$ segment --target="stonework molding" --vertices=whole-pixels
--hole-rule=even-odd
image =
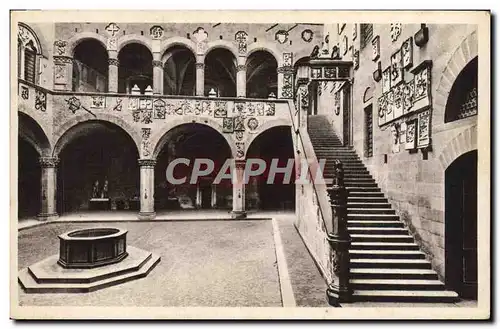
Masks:
[[[168,38],[164,40],[161,42],[160,53],[162,55],[170,48],[174,46],[182,46],[190,50],[196,58],[196,44],[192,41],[191,40],[184,37],[175,36],[175,37]]]
[[[55,168],[57,167],[59,162],[59,158],[55,157],[40,157],[39,159],[39,163],[42,168]]]
[[[195,123],[210,127],[214,129],[214,132],[219,133],[226,141],[231,151],[232,156],[236,158],[236,145],[232,134],[222,134],[223,129],[221,124],[217,120],[210,118],[204,117],[200,117],[193,115],[184,115],[180,117],[170,120],[163,125],[160,130],[158,130],[152,135],[150,139],[153,151],[151,157],[156,158],[162,149],[165,144],[168,140],[168,132],[175,128],[184,124],[190,124]]]
[[[447,143],[439,155],[438,158],[444,171],[451,163],[460,156],[470,151],[477,150],[477,125],[474,125],[467,128],[458,134],[452,139]]]
[[[278,67],[283,66],[284,66],[283,57],[282,53],[277,48],[275,43],[267,42],[256,42],[249,44],[247,47],[247,58],[253,53],[257,51],[265,51],[272,55],[275,59]]]
[[[46,132],[48,131],[44,126],[43,122],[35,120],[33,116],[23,107],[19,105],[18,112],[18,133],[20,137],[31,145],[37,151],[40,156],[50,156],[51,152],[51,145],[48,136],[51,136]],[[38,127],[32,130],[31,127]],[[29,120],[32,123],[28,123]]]
[[[142,44],[143,45],[148,48],[152,55],[152,40],[144,36],[140,35],[132,34],[128,34],[130,35],[125,35],[118,38],[117,47],[117,51],[120,52],[122,48],[129,44],[134,43]]]
[[[226,40],[222,40],[218,39],[220,40],[215,40],[208,43],[207,47],[204,53],[204,57],[205,56],[211,51],[217,48],[221,48],[229,50],[233,54],[234,58],[238,58],[239,54],[238,49],[235,43]]]
[[[293,73],[294,71],[293,67],[285,67],[281,66],[277,68],[277,73]]]
[[[466,37],[456,49],[446,65],[440,77],[436,93],[433,115],[433,123],[439,123],[444,122],[444,120],[446,105],[452,87],[459,74],[471,60],[478,56],[478,43],[477,32],[475,31]]]
[[[107,49],[107,38],[102,35],[92,32],[81,32],[75,34],[68,40],[67,45],[67,53],[69,56],[73,56],[76,46],[82,42],[88,39],[94,39],[100,42],[104,48],[105,49]]]
[[[110,122],[121,128],[123,131],[131,137],[135,144],[137,153],[139,154],[140,145],[142,139],[140,133],[132,126],[123,119],[115,115],[99,112],[101,111],[95,111],[94,116],[86,112],[73,117],[58,127],[53,136],[54,145],[54,149],[52,153],[53,156],[58,156],[66,144],[72,141],[73,135],[70,130],[80,124],[89,121],[103,121]]]
[[[119,60],[116,58],[109,58],[108,61],[108,65],[115,66],[119,66]]]
[[[54,63],[57,64],[72,64],[73,62],[73,58],[68,56],[53,56]]]
[[[140,167],[153,168],[154,168],[155,164],[156,164],[156,160],[154,159],[138,159],[138,163]]]

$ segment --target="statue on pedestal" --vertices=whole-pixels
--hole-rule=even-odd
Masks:
[[[103,186],[101,193],[101,198],[108,198],[108,180],[106,179]]]
[[[96,180],[93,186],[92,194],[92,198],[98,198],[99,196],[99,182],[100,181]]]

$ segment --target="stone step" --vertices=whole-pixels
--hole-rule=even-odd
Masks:
[[[390,204],[386,202],[384,203],[365,203],[353,202],[350,200],[348,200],[347,204],[347,208],[372,208],[370,209],[377,208],[390,208],[391,206]]]
[[[350,187],[346,187],[346,188],[349,193],[354,192],[379,192],[381,191],[379,187],[362,187],[356,186],[358,187],[351,186]]]
[[[407,259],[425,259],[425,255],[422,251],[408,250],[349,250],[349,252],[351,259],[365,258],[369,258],[373,259],[378,258],[387,258],[394,259],[398,258]]]
[[[367,187],[378,188],[378,185],[374,182],[354,182],[350,181],[348,182],[344,181],[344,184],[346,188],[349,187]]]
[[[458,296],[455,292],[443,290],[371,290],[354,290],[352,296],[353,301],[391,302],[420,302],[424,303],[445,302],[454,302],[458,300]]]
[[[387,200],[382,192],[358,191],[354,191],[353,189],[349,189],[351,190],[348,190],[348,196],[349,198],[372,199],[380,199]]]
[[[382,228],[386,227],[391,228],[389,227],[396,228],[402,228],[405,226],[404,225],[401,221],[397,220],[392,221],[384,220],[348,220],[348,227],[353,227],[361,228],[372,227],[376,228],[378,227]]]
[[[437,291],[441,290],[445,290],[445,285],[441,281],[437,280],[408,279],[349,279],[352,289],[357,290],[433,290]]]
[[[351,269],[358,268],[366,268],[389,269],[387,268],[396,269],[431,269],[431,263],[425,259],[385,259],[387,258],[379,259],[368,259],[370,258],[361,259],[357,259],[351,259],[350,263]]]
[[[352,183],[375,183],[375,181],[373,178],[355,177],[344,177],[344,182],[347,183],[347,182]]]
[[[389,235],[391,234],[350,234],[351,240],[354,242],[408,242],[406,243],[415,242],[412,236],[404,234],[399,235],[397,234]]]
[[[399,220],[399,216],[398,216],[394,214],[376,214],[356,213],[348,213],[347,216],[348,221],[352,219],[357,220],[385,220],[390,221]]]
[[[349,215],[352,214],[395,214],[395,210],[394,209],[386,208],[349,208],[348,206],[347,210]]]
[[[351,234],[377,234],[384,235],[382,234],[393,235],[401,235],[408,234],[408,230],[406,228],[402,227],[372,227],[348,226],[348,232]]]
[[[372,242],[374,241],[366,242],[364,241],[362,242],[355,241],[351,243],[350,250],[361,250],[365,251],[374,250],[372,251],[381,250],[387,250],[410,251],[420,251],[419,247],[414,241],[408,242],[389,242],[385,241],[381,242],[380,241]]]
[[[390,268],[350,268],[350,278],[355,279],[361,278],[370,279],[416,279],[435,280],[439,280],[436,272],[430,269],[412,269]]]
[[[381,197],[360,197],[356,196],[348,195],[348,203],[352,202],[353,203],[381,203],[388,202],[387,198]]]

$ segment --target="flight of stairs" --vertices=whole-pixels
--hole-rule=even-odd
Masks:
[[[325,178],[333,177],[333,161],[337,159],[343,162],[345,176],[344,180],[348,195],[347,207],[348,230],[352,241],[349,251],[351,260],[350,283],[353,290],[352,301],[417,302],[457,302],[458,295],[452,291],[447,291],[429,262],[399,218],[354,150],[350,147],[344,146],[335,134],[326,117],[317,115],[308,117],[308,130],[317,159],[327,159],[324,171]]]

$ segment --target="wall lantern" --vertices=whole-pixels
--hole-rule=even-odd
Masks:
[[[382,77],[381,62],[380,60],[377,65],[377,69],[373,72],[373,79],[377,82],[379,82],[380,81]]]
[[[418,47],[422,47],[428,42],[429,38],[429,34],[428,27],[426,27],[426,24],[421,24],[421,28],[420,29],[414,36],[415,43]]]

